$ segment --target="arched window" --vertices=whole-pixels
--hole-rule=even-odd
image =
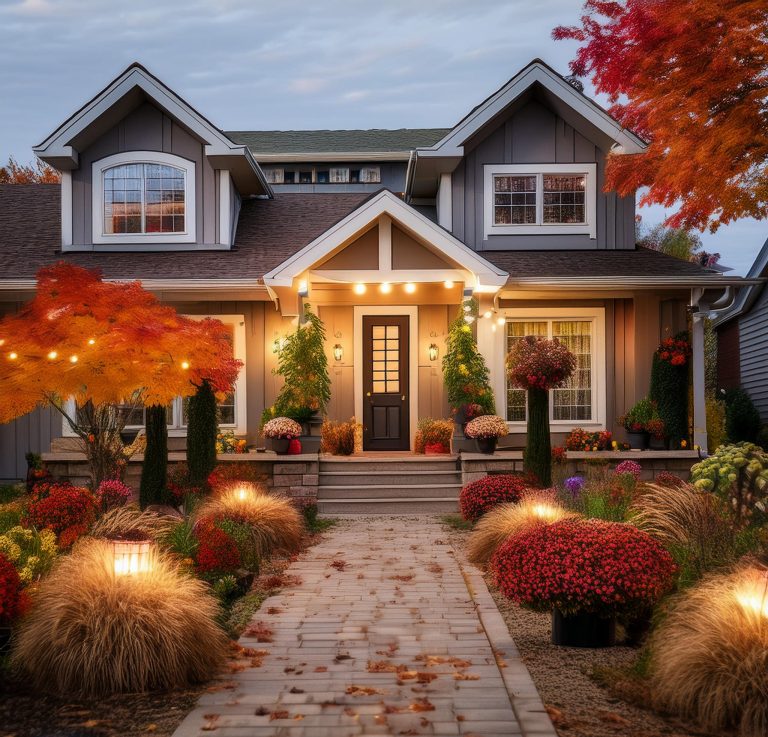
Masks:
[[[103,244],[127,242],[195,242],[194,203],[194,163],[169,154],[154,152],[129,152],[108,157],[94,164],[94,191],[93,206],[94,242]]]

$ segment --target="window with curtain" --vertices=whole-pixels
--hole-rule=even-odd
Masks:
[[[592,319],[573,320],[553,319],[535,321],[509,320],[506,325],[506,347],[508,352],[516,342],[527,336],[556,338],[565,345],[576,356],[576,370],[563,387],[550,391],[550,420],[554,422],[582,422],[594,420],[593,397],[593,383],[594,377],[593,366],[595,345],[594,338],[594,323]],[[526,391],[507,385],[507,420],[511,422],[525,422],[527,415]]]

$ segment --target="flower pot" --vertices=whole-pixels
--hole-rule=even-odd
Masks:
[[[429,443],[431,444],[426,444],[424,449],[425,455],[438,455],[451,453],[449,447],[441,443]]]
[[[632,450],[645,450],[648,445],[648,441],[649,437],[647,433],[643,432],[627,432],[627,440]]]
[[[552,643],[559,646],[586,648],[599,648],[610,647],[615,644],[615,617],[601,617],[597,614],[585,613],[580,613],[572,615],[565,615],[556,608],[552,615]]]
[[[662,437],[663,438],[657,438],[651,435],[649,439],[649,449],[654,450],[666,450],[667,446],[666,439]]]
[[[280,455],[287,455],[290,448],[291,438],[272,438],[271,441],[272,450],[276,453]]]
[[[498,441],[498,438],[494,437],[490,438],[476,438],[475,440],[478,447],[479,452],[485,454],[492,454],[495,452]]]

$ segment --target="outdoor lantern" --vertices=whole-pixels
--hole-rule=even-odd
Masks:
[[[341,361],[343,357],[343,348],[340,343],[336,343],[333,348],[333,352],[334,358],[337,362]]]
[[[283,346],[283,341],[279,337],[275,337],[273,341],[272,348],[272,352],[275,354],[279,353]]]
[[[742,585],[736,592],[736,600],[743,609],[756,615],[768,618],[768,578],[761,576],[762,582],[751,581]]]
[[[436,343],[431,343],[428,349],[429,361],[434,361],[438,358],[439,349]]]
[[[134,575],[146,573],[151,569],[150,563],[152,548],[152,543],[148,540],[113,540],[112,545],[115,576]]]

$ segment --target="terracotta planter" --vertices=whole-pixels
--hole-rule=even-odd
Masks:
[[[648,433],[642,432],[637,433],[633,432],[627,432],[627,440],[632,450],[645,450],[648,446],[648,442],[649,438]]]
[[[494,453],[498,442],[498,438],[494,437],[492,438],[476,438],[475,441],[478,447],[479,452],[484,454],[488,454],[490,455]]]
[[[601,648],[610,647],[615,644],[616,617],[603,618],[595,614],[585,613],[565,615],[555,608],[552,615],[552,643],[559,646],[585,648]]]
[[[271,441],[272,450],[279,455],[287,455],[290,447],[291,440],[290,438],[272,438]]]

